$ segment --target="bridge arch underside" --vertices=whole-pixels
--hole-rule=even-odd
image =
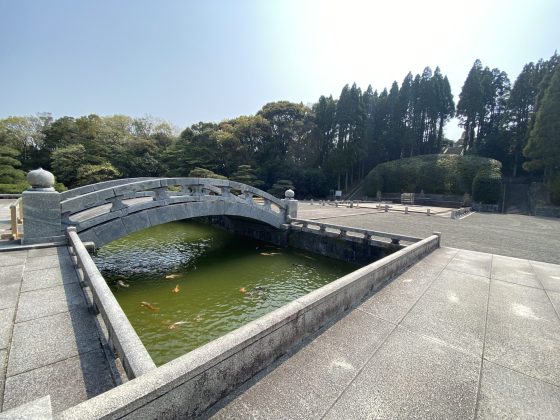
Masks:
[[[81,240],[85,242],[90,241],[95,243],[98,248],[120,238],[140,230],[170,222],[208,216],[235,216],[254,220],[271,226],[278,229],[283,223],[283,218],[281,214],[265,210],[253,205],[237,202],[219,201],[206,201],[174,204],[137,211],[91,226],[84,227],[79,225],[76,226]]]

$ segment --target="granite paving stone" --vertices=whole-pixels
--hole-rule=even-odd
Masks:
[[[75,283],[79,281],[78,277],[75,270],[72,266],[65,266],[61,267],[54,267],[40,270],[30,271],[25,270],[23,277],[22,292],[58,286],[69,283]]]
[[[51,255],[34,257],[35,258],[28,258],[26,262],[26,271],[42,270],[54,267],[64,266],[72,264],[72,261],[67,251],[66,250],[66,254],[59,255],[55,257]]]
[[[400,322],[410,309],[439,274],[442,270],[442,266],[429,264],[422,261],[406,271],[388,284],[382,289],[366,300],[358,308],[368,313],[390,322],[396,323]]]
[[[483,364],[479,404],[477,418],[484,419],[526,419],[530,418],[539,419],[558,419],[560,411],[560,388],[514,371],[485,360]]]
[[[0,252],[0,267],[7,267],[17,265],[22,265],[25,263],[27,256],[27,251],[13,251],[11,252]]]
[[[52,420],[52,409],[50,396],[46,396],[0,413],[0,420],[25,420],[29,419],[38,420]]]
[[[100,347],[100,340],[93,318],[86,308],[80,308],[75,310],[16,324],[13,332],[11,349],[8,364],[8,376],[12,376],[23,372],[41,367]]]
[[[494,255],[492,263],[492,278],[513,283],[539,288],[543,288],[535,273],[532,266],[527,259],[525,260],[509,257]]]
[[[560,292],[555,292],[547,291],[547,293],[556,311],[560,318]]]
[[[20,290],[23,267],[22,265],[12,266],[4,267],[0,272],[0,309],[4,309],[14,307],[16,306]]]
[[[81,287],[78,283],[69,283],[57,287],[42,289],[21,293],[19,301],[16,322],[21,322],[29,320],[72,310],[79,306],[86,307],[86,302]]]
[[[13,308],[9,308],[0,310],[0,349],[6,349],[8,345],[12,330],[15,307]]]
[[[336,399],[393,329],[394,325],[360,311],[353,311],[287,359],[281,365],[255,384],[216,417],[231,418],[232,411],[240,415],[273,418],[319,418]]]
[[[470,418],[474,416],[480,365],[480,359],[465,354],[441,343],[399,328],[397,328],[327,413],[325,418],[330,419],[353,418],[375,418],[408,419],[412,417],[421,418]]]
[[[80,402],[111,389],[114,385],[103,351],[99,349],[94,350],[36,369],[7,378],[5,386],[4,410],[12,408],[46,395],[50,395],[53,412],[59,412]]]
[[[443,341],[452,346],[479,357],[482,357],[487,305],[489,286],[489,280],[482,277],[445,269],[433,283],[402,321],[401,325],[415,332]]]
[[[538,278],[542,284],[545,289],[551,291],[560,292],[560,266],[558,265],[532,261],[531,264]],[[556,248],[557,252],[560,253],[560,248]]]
[[[448,269],[465,273],[477,275],[485,277],[490,277],[491,273],[492,257],[493,255],[470,251],[460,250],[450,262],[447,266]]]
[[[30,249],[27,254],[29,258],[48,256],[56,255],[60,255],[67,252],[67,248],[63,247],[47,247],[49,248]]]
[[[4,392],[4,387],[6,376],[7,354],[7,350],[0,350],[0,411],[2,411],[3,400]]]
[[[493,280],[490,286],[490,295],[488,311],[486,340],[484,357],[488,360],[536,378],[560,386],[560,321],[545,291],[539,289]]]
[[[444,268],[455,256],[459,250],[454,248],[442,247],[435,250],[421,260],[421,264],[427,264]]]

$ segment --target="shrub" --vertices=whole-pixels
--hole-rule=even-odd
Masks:
[[[386,162],[376,166],[365,178],[364,190],[367,196],[375,196],[378,190],[388,193],[403,192],[419,192],[423,189],[426,193],[443,194],[454,194],[459,195],[472,192],[473,181],[476,175],[482,171],[490,173],[499,178],[501,177],[501,163],[495,160],[477,156],[443,155],[424,155],[399,160]]]
[[[21,183],[13,184],[4,183],[0,183],[0,193],[7,194],[19,194],[31,187],[25,182]]]
[[[473,201],[485,204],[498,204],[501,196],[502,190],[501,178],[490,172],[485,171],[481,171],[474,178],[472,187]]]

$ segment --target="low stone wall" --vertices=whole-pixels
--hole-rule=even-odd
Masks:
[[[308,294],[230,333],[118,387],[58,414],[60,419],[141,418],[190,418],[201,414],[208,408],[303,340],[377,290],[405,269],[439,247],[440,237],[433,235],[343,277]]]
[[[535,210],[535,216],[543,217],[560,218],[560,207],[555,207],[549,206],[551,207],[536,207]]]
[[[421,238],[410,237],[401,235],[323,223],[314,221],[294,219],[290,225],[283,225],[279,230],[264,224],[247,219],[225,216],[202,218],[211,224],[225,229],[235,234],[270,243],[283,247],[289,246],[352,263],[361,264],[368,264],[403,248],[401,241],[412,243],[420,241]]]

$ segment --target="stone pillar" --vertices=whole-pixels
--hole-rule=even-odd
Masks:
[[[285,215],[286,223],[290,223],[290,221],[297,218],[298,201],[293,199],[294,195],[294,191],[290,189],[285,191],[285,199],[281,200],[286,204],[286,213]]]
[[[63,242],[66,240],[62,230],[61,217],[60,194],[53,189],[55,180],[53,174],[40,168],[39,169],[28,172],[27,180],[33,186],[22,194],[23,210],[24,219],[23,222],[23,244],[31,244],[55,242]]]

